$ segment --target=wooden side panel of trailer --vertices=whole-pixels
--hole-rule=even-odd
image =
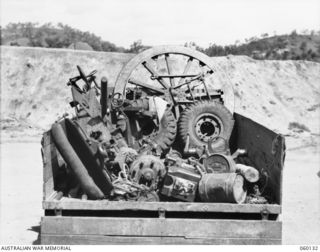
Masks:
[[[282,172],[285,155],[285,145],[284,138],[274,132],[239,114],[234,114],[235,125],[230,142],[231,153],[238,148],[245,148],[248,152],[247,157],[239,161],[245,164],[251,165],[266,173],[269,178],[265,189],[273,204],[254,205],[248,204],[214,203],[158,202],[114,202],[106,200],[100,200],[96,201],[76,199],[65,197],[62,192],[66,184],[64,180],[65,166],[52,141],[50,131],[45,134],[42,143],[44,158],[44,197],[43,206],[45,214],[41,221],[41,231],[40,236],[42,244],[281,244],[282,234],[282,223],[278,220],[278,216],[281,212],[282,182]]]
[[[240,244],[244,245],[253,244],[281,244],[281,222],[273,221],[239,220],[187,219],[145,218],[110,218],[88,217],[43,217],[41,227],[41,243],[44,244]]]

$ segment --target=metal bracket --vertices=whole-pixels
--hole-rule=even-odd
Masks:
[[[269,211],[266,209],[264,209],[260,212],[262,220],[268,220],[269,218]]]
[[[163,208],[159,208],[158,211],[159,217],[160,219],[164,219],[165,217],[165,211],[167,211]]]
[[[62,209],[54,209],[54,212],[55,216],[60,217],[62,216]]]

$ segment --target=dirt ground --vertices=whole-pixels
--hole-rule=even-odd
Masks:
[[[1,224],[0,235],[0,244],[37,244],[40,221],[43,212],[41,203],[42,199],[42,162],[40,152],[40,143],[33,143],[4,143],[0,144],[1,152],[1,165],[0,200],[1,204],[0,215]],[[318,175],[320,162],[319,151],[317,151],[315,147],[290,150],[287,153],[283,177],[283,209],[281,219],[283,223],[283,244],[320,244],[320,179]]]

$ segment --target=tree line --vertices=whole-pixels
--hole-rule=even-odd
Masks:
[[[284,35],[271,35],[264,33],[257,37],[246,39],[244,43],[237,41],[234,44],[223,46],[215,44],[211,44],[206,48],[201,47],[193,42],[187,42],[184,46],[194,48],[210,56],[244,55],[252,57],[256,59],[268,59],[285,60],[289,59],[298,60],[310,60],[320,62],[320,31],[311,31],[305,30],[299,34],[294,30],[290,34]],[[138,53],[151,47],[143,44],[141,40],[134,41],[128,48],[118,46],[113,43],[104,40],[100,37],[92,33],[82,31],[61,23],[54,25],[51,23],[40,25],[36,23],[26,22],[28,23],[11,23],[2,28],[0,25],[1,42],[0,40],[1,45],[9,45],[38,47],[55,48],[70,48],[70,45],[80,42],[85,43],[89,49],[96,51]]]

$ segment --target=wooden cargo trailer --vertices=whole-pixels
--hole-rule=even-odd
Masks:
[[[282,234],[282,222],[278,219],[281,213],[282,183],[282,173],[285,156],[285,144],[284,137],[241,115],[234,113],[235,124],[229,145],[232,153],[238,148],[247,149],[247,158],[242,160],[243,164],[251,165],[266,173],[269,177],[264,191],[273,204],[194,203],[176,202],[134,202],[99,200],[84,200],[64,197],[57,189],[57,185],[64,182],[59,154],[53,143],[50,130],[45,133],[42,142],[42,150],[44,159],[43,184],[44,197],[43,202],[44,215],[41,221],[41,244],[48,244],[281,244]]]

